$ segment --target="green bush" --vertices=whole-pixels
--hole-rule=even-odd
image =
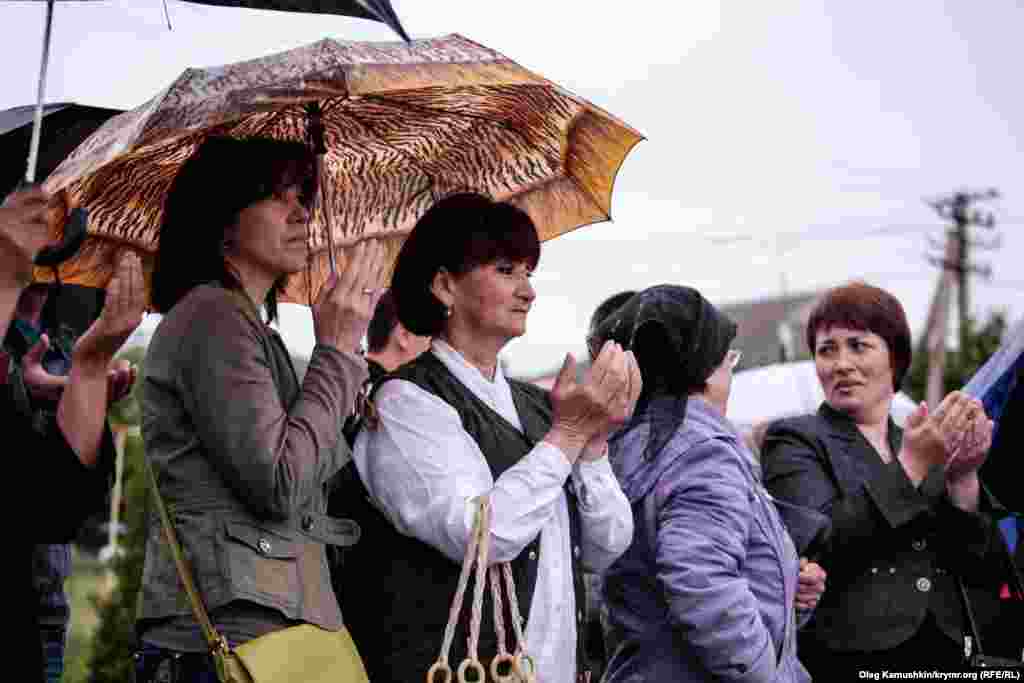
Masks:
[[[979,328],[975,320],[969,318],[967,334],[968,343],[966,349],[947,350],[943,380],[944,388],[943,395],[962,388],[982,365],[998,350],[1007,327],[1006,315],[1002,312],[996,312]],[[905,389],[909,396],[918,401],[924,400],[927,381],[928,361],[928,352],[922,345],[914,353],[911,367],[905,382]]]
[[[99,624],[94,634],[88,666],[91,683],[124,683],[131,680],[132,656],[135,645],[134,629],[137,597],[140,586],[145,550],[146,514],[149,496],[143,463],[143,448],[141,436],[129,436],[126,443],[123,476],[123,523],[127,530],[121,538],[122,554],[112,560],[116,581],[108,597],[94,597],[99,617]]]

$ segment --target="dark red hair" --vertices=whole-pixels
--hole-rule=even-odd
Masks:
[[[909,368],[912,354],[910,330],[903,307],[894,296],[886,291],[863,282],[857,281],[828,290],[816,304],[809,317],[806,329],[806,340],[812,356],[816,354],[815,343],[817,334],[833,327],[840,327],[871,332],[885,340],[890,352],[890,361],[893,371],[893,389],[898,391]]]

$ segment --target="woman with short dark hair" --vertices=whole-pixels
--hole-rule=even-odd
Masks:
[[[977,401],[955,391],[931,414],[923,404],[908,419],[903,431],[890,418],[891,403],[911,363],[910,333],[902,306],[889,292],[858,282],[829,290],[813,309],[807,325],[807,339],[826,398],[817,414],[775,422],[766,433],[762,454],[766,486],[777,498],[815,509],[828,518],[817,556],[829,573],[829,585],[800,643],[800,656],[815,677],[825,681],[846,671],[906,668],[954,668],[962,662],[965,625],[957,581],[964,582],[977,617],[984,624],[996,611],[997,531],[992,517],[998,506],[980,484],[977,473],[991,440],[992,424]]]
[[[384,252],[378,244],[360,243],[344,271],[326,284],[313,308],[316,344],[301,386],[283,342],[262,317],[272,319],[286,278],[303,270],[307,262],[307,221],[316,181],[314,156],[301,144],[257,139],[213,138],[203,142],[179,170],[166,199],[153,278],[153,304],[165,314],[148,347],[142,398],[142,434],[157,480],[211,618],[232,646],[304,622],[335,632],[345,628],[326,567],[325,544],[346,545],[356,541],[356,529],[326,517],[325,484],[346,461],[339,430],[367,374],[366,365],[357,352],[377,297]],[[209,649],[184,593],[157,517],[153,515],[148,530],[137,629],[142,646],[136,658],[137,681],[159,680],[170,666],[179,682],[216,680]]]
[[[372,399],[374,417],[357,437],[353,458],[379,520],[361,525],[371,530],[346,558],[346,580],[360,586],[357,596],[344,596],[354,635],[374,683],[420,680],[438,656],[462,561],[474,523],[475,498],[486,495],[492,504],[491,562],[511,562],[525,627],[526,649],[535,662],[540,681],[571,683],[587,668],[578,651],[583,613],[581,568],[602,569],[628,545],[632,531],[629,508],[610,471],[605,453],[607,436],[630,412],[641,385],[632,357],[613,344],[607,344],[584,381],[576,383],[575,365],[569,357],[551,393],[505,377],[497,356],[508,341],[525,333],[527,315],[536,296],[529,278],[540,259],[540,243],[532,220],[521,209],[474,194],[456,194],[438,202],[421,218],[400,251],[392,283],[399,319],[412,333],[433,336],[431,349],[378,383]],[[484,666],[498,651],[491,606],[484,605],[479,650]],[[453,670],[464,659],[467,623],[464,615],[457,627],[449,660]],[[512,620],[506,603],[505,625]]]

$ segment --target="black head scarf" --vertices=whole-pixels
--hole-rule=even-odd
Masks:
[[[737,332],[736,324],[720,312],[695,289],[676,285],[657,285],[636,294],[600,324],[594,336],[601,342],[612,340],[634,353],[642,374],[643,390],[627,430],[647,422],[651,428],[645,457],[654,458],[674,434],[685,417],[687,395],[703,390],[706,381],[722,363]]]

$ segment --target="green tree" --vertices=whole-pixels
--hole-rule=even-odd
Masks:
[[[1006,314],[1000,311],[995,313],[979,328],[976,320],[968,319],[966,335],[968,342],[965,349],[949,350],[946,354],[946,364],[944,372],[944,388],[943,395],[963,387],[977,371],[1000,346],[1007,327]],[[928,356],[926,349],[920,348],[915,353],[910,370],[904,385],[907,393],[917,401],[924,400],[927,380]]]
[[[137,597],[140,585],[145,549],[145,525],[149,494],[143,469],[143,446],[141,436],[130,435],[126,442],[123,477],[124,524],[127,530],[121,539],[122,554],[112,560],[116,581],[109,595],[93,597],[98,613],[98,625],[94,633],[88,668],[91,672],[89,680],[94,683],[122,683],[132,680],[132,654],[135,643],[134,629]]]

